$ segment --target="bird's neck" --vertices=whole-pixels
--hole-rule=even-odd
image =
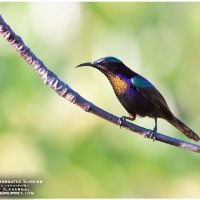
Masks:
[[[133,71],[126,66],[124,65],[122,69],[122,70],[117,73],[102,72],[106,75],[106,76],[110,82],[117,96],[122,94],[126,92],[128,88],[131,84],[131,78],[136,77],[134,76],[139,75]]]
[[[119,95],[125,93],[130,83],[130,79],[126,78],[125,76],[110,74],[106,74],[106,76],[110,82],[113,88],[113,89],[117,95]]]

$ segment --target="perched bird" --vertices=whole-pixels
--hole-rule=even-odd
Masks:
[[[189,138],[196,141],[200,141],[200,137],[182,122],[173,115],[168,106],[164,98],[161,94],[148,80],[136,73],[126,66],[123,62],[118,59],[114,57],[105,57],[97,60],[93,62],[88,62],[80,64],[76,67],[86,66],[90,66],[95,68],[102,72],[106,76],[110,82],[117,97],[120,102],[129,114],[129,118],[124,116],[120,118],[119,123],[120,127],[123,121],[127,119],[131,120],[135,120],[136,115],[143,117],[147,116],[155,119],[155,126],[153,130],[149,132],[149,137],[155,139],[157,131],[157,118],[163,118],[179,130]]]

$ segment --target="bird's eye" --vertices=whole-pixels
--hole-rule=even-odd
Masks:
[[[106,63],[105,59],[103,62],[102,60],[102,64],[105,65]]]
[[[117,67],[115,66],[113,66],[113,71],[117,71]]]

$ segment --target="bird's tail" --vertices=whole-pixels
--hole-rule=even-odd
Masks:
[[[179,130],[189,138],[194,140],[198,142],[199,140],[200,142],[200,137],[188,127],[182,122],[177,118],[174,116],[175,117],[171,120],[167,120],[167,121],[177,128]]]

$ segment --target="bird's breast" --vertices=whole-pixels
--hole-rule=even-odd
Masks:
[[[109,80],[116,94],[120,95],[126,92],[128,88],[129,82],[131,81],[127,82],[129,81],[125,79],[125,78],[117,76],[118,75],[108,74],[107,77]]]

